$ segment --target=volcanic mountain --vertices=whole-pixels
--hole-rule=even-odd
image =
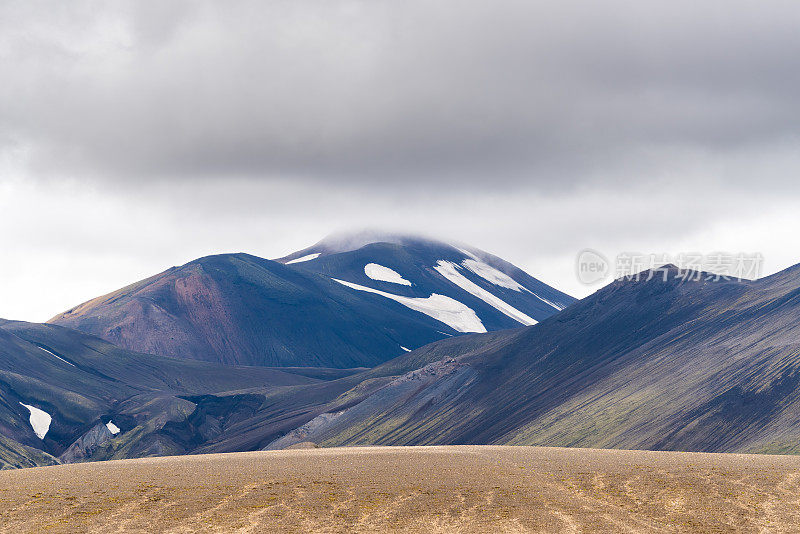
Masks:
[[[356,234],[331,238],[275,262],[246,254],[225,254],[202,258],[164,272],[68,310],[48,321],[94,335],[130,350],[166,356],[240,365],[350,367],[373,366],[428,343],[469,332],[483,332],[534,324],[565,308],[574,299],[544,284],[509,263],[484,252],[417,237]]]

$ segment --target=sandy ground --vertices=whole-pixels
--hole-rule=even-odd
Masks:
[[[800,457],[622,451],[520,447],[449,446],[439,447],[319,449],[176,457],[93,463],[0,472],[0,532],[376,532],[800,532]]]

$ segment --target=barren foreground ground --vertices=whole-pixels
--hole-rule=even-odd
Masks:
[[[28,469],[0,473],[0,530],[7,532],[118,532],[122,531],[325,532],[407,531],[412,532],[800,532],[800,457],[483,446],[438,447],[317,449],[144,459]]]

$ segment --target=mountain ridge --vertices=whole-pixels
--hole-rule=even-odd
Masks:
[[[6,423],[1,429],[0,459],[11,466],[173,454],[224,452],[284,448],[307,441],[323,446],[384,445],[498,444],[720,452],[800,453],[800,322],[800,280],[796,267],[761,280],[725,280],[709,275],[682,277],[680,271],[668,268],[668,277],[657,276],[662,270],[616,280],[594,294],[531,326],[441,338],[367,369],[245,368],[130,353],[98,338],[61,327],[0,320],[0,410]],[[314,269],[342,270],[356,265],[366,278],[360,251],[320,258]],[[21,403],[43,409],[54,418],[44,442],[35,436],[27,409]],[[386,281],[411,295],[415,287]],[[106,425],[113,422],[122,433],[115,437]],[[414,253],[415,260],[426,266],[430,259]],[[410,267],[403,274],[421,281]]]

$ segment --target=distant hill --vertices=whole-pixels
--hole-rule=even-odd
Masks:
[[[127,349],[159,355],[240,365],[341,367],[374,366],[427,343],[468,332],[483,332],[537,323],[573,302],[572,298],[544,284],[509,263],[481,251],[416,237],[340,235],[274,262],[246,254],[225,254],[198,259],[78,306],[53,318],[49,322],[92,334]]]
[[[234,368],[210,363],[160,357],[121,349],[95,337],[54,325],[42,325],[0,320],[0,467],[22,467],[55,463],[57,457],[69,461],[186,453],[156,433],[171,420],[183,420],[196,408],[191,397],[255,387],[265,389],[319,382],[320,378],[305,376],[303,369]],[[224,422],[217,422],[216,428],[208,429],[209,436],[224,429]],[[317,375],[343,376],[344,372],[331,370]]]

